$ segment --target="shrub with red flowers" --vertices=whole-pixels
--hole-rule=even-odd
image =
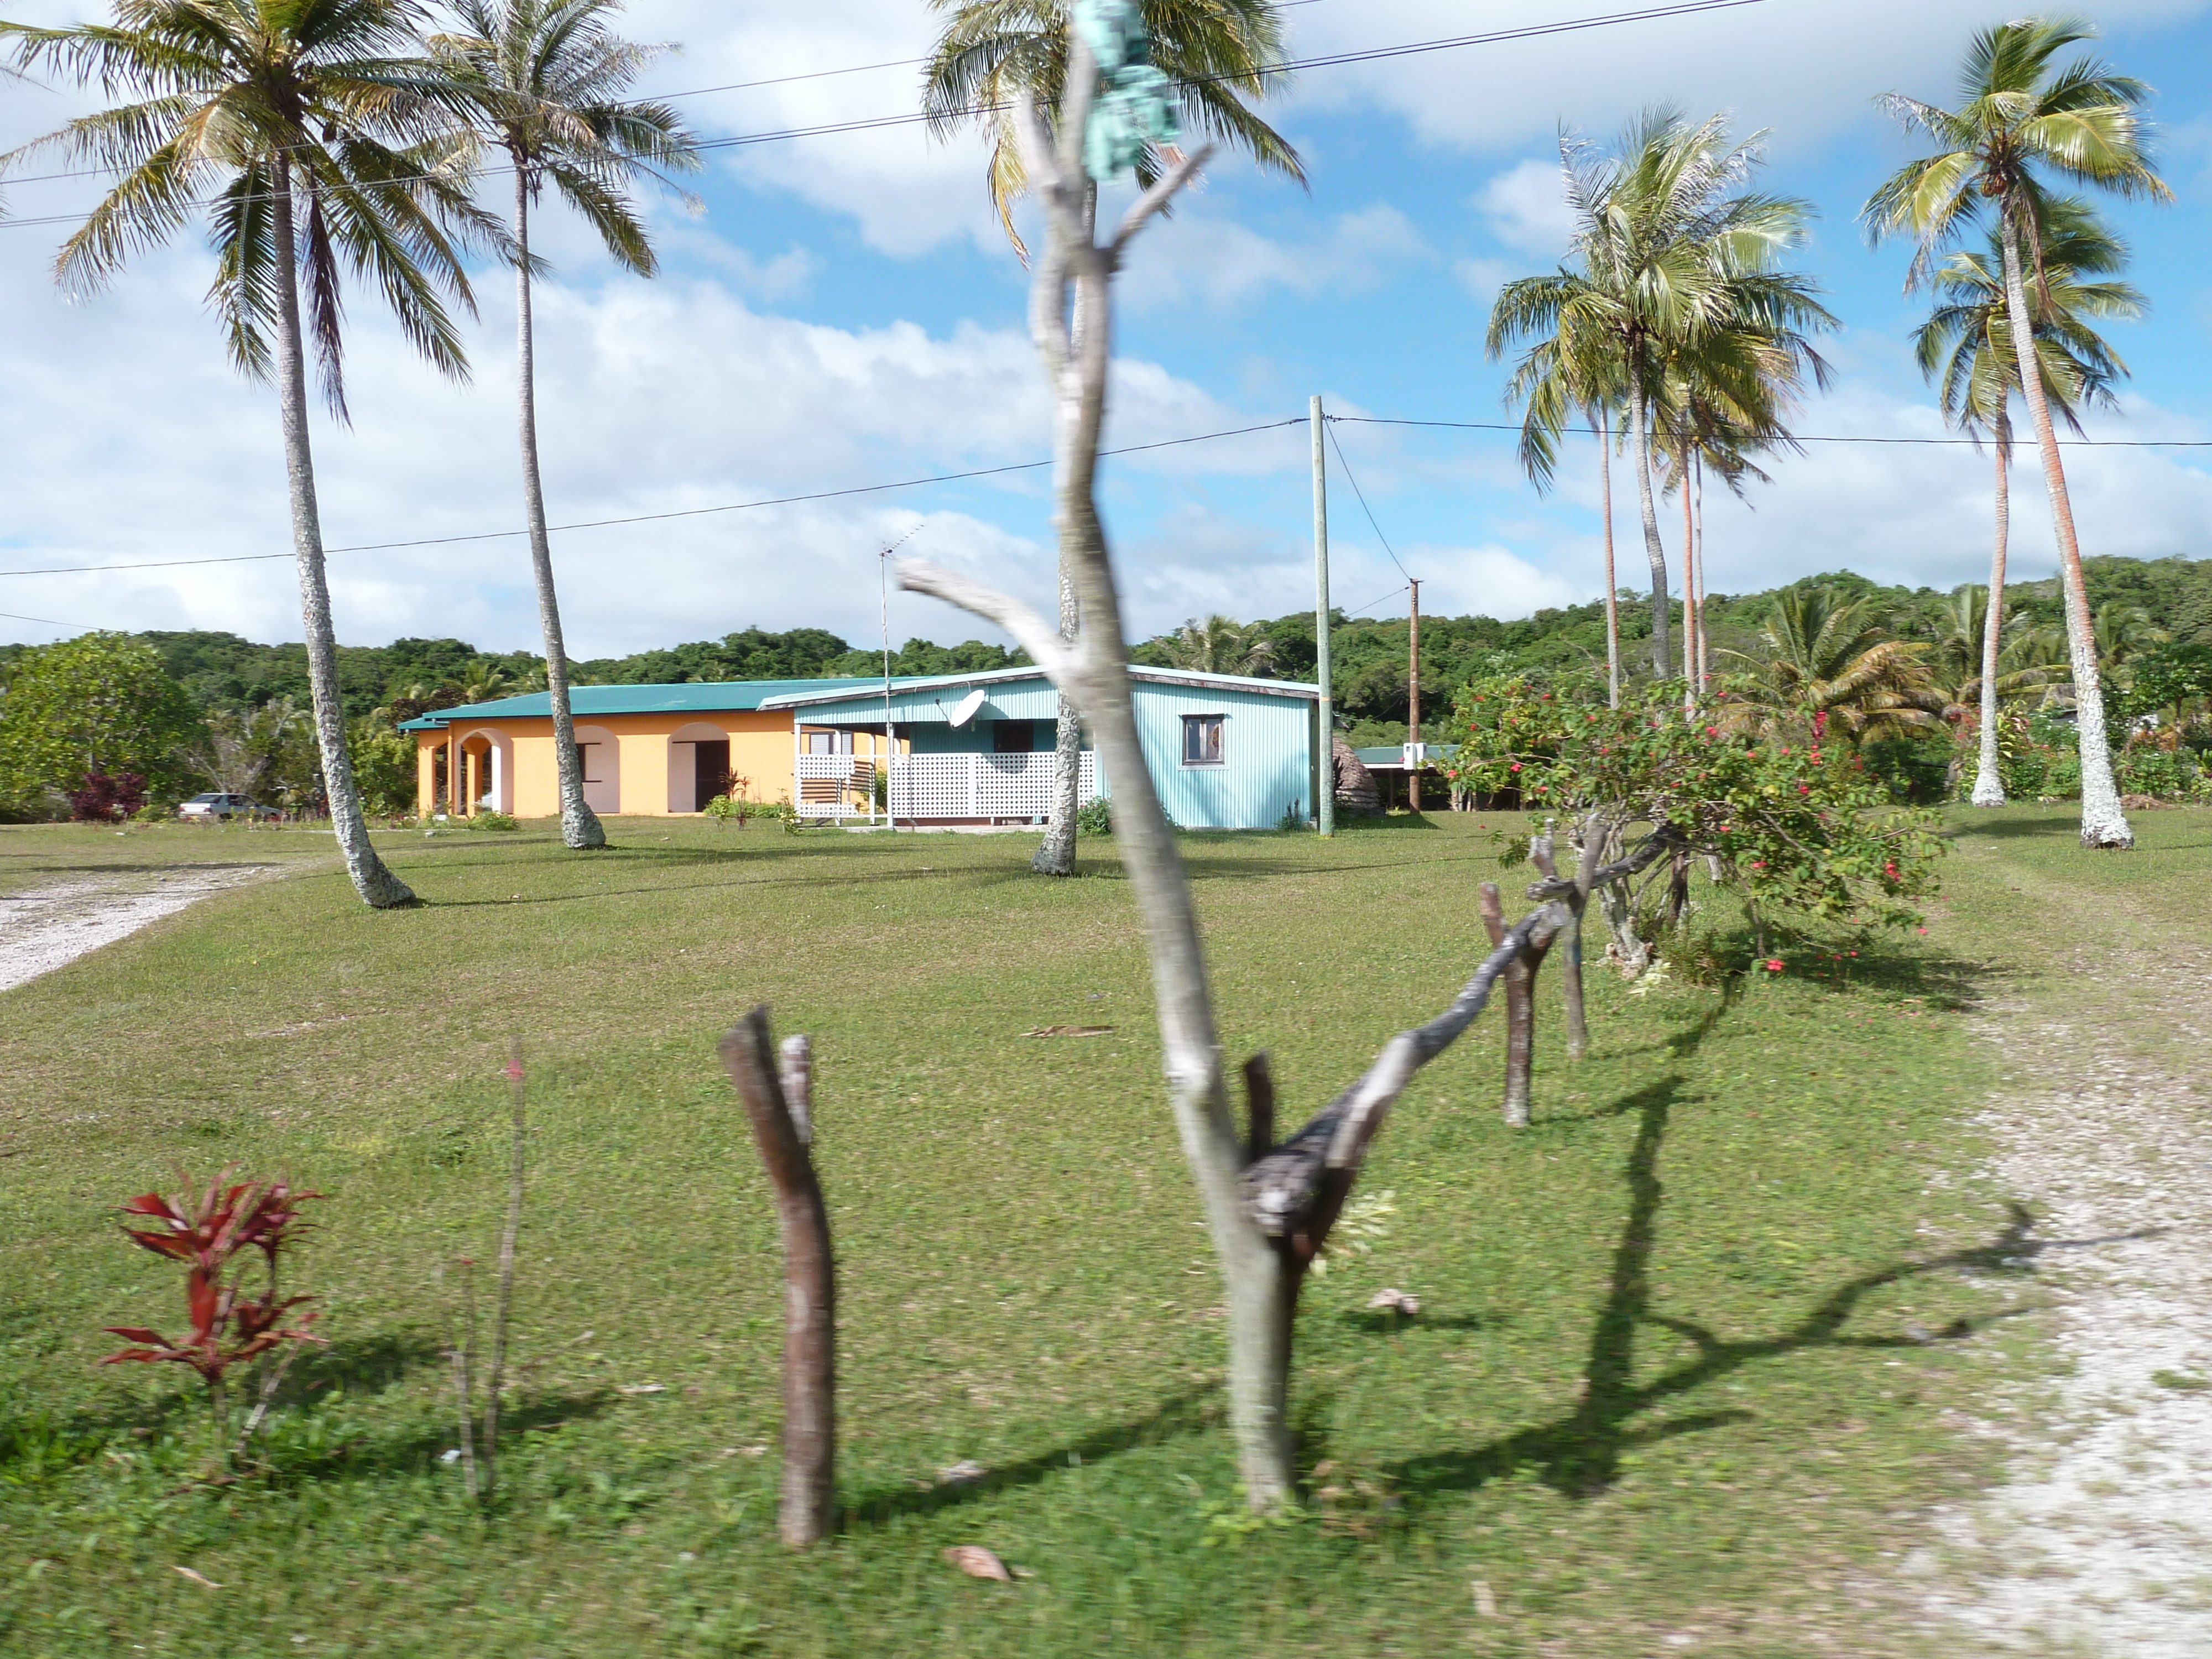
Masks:
[[[105,1328],[136,1346],[108,1356],[103,1362],[173,1362],[191,1366],[207,1384],[219,1439],[228,1449],[228,1411],[225,1378],[231,1367],[262,1358],[287,1343],[322,1340],[306,1328],[318,1316],[311,1311],[286,1323],[289,1310],[313,1297],[279,1294],[279,1261],[308,1224],[301,1219],[300,1206],[323,1194],[295,1190],[284,1182],[247,1181],[228,1184],[227,1170],[204,1187],[180,1172],[183,1189],[173,1198],[158,1193],[139,1195],[123,1206],[125,1234],[144,1249],[185,1266],[188,1333],[176,1342],[147,1327]],[[258,1252],[267,1270],[265,1284],[258,1297],[248,1297],[240,1283],[248,1252]]]
[[[1731,690],[1724,684],[1705,711],[1686,719],[1679,685],[1655,687],[1610,709],[1595,682],[1513,676],[1473,682],[1461,697],[1454,721],[1461,746],[1447,769],[1463,789],[1497,790],[1506,778],[1519,785],[1526,808],[1575,821],[1601,811],[1624,836],[1637,827],[1663,835],[1683,854],[1711,855],[1724,882],[1756,907],[1850,924],[1916,925],[1911,901],[1936,890],[1936,861],[1943,851],[1935,813],[1901,808],[1850,750],[1839,745],[1769,741],[1737,728],[1729,717]]]

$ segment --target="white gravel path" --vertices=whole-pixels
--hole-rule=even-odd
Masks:
[[[1993,1428],[2016,1448],[2013,1478],[1976,1504],[1938,1518],[1949,1547],[1923,1553],[1908,1567],[1940,1584],[1929,1608],[1955,1636],[1945,1650],[2132,1659],[2204,1659],[2212,1655],[2212,1105],[2197,1079],[2172,1076],[2099,1025],[2094,1002],[2074,1026],[2014,1019],[1989,1025],[2018,1082],[1983,1123],[2001,1149],[1990,1173],[1999,1190],[2034,1207],[2038,1239],[2106,1242],[2039,1255],[2037,1269],[2056,1296],[2057,1336],[2071,1371],[2059,1381],[2055,1407]],[[2202,1019],[2206,964],[2185,946],[2147,973],[2134,963],[2076,964],[2103,997],[2164,1020],[2179,1036]]]
[[[0,898],[0,993],[9,990],[137,932],[155,920],[183,909],[201,897],[269,873],[269,866],[232,866],[207,870],[179,868],[155,877],[94,877],[55,884]]]

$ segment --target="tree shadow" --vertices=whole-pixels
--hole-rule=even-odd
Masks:
[[[988,1469],[970,1479],[940,1480],[919,1489],[866,1493],[842,1508],[840,1524],[843,1530],[878,1528],[907,1516],[926,1516],[1011,1488],[1030,1486],[1077,1462],[1087,1462],[1200,1431],[1219,1422],[1224,1413],[1217,1398],[1218,1384],[1190,1385],[1170,1395],[1146,1414],[1095,1431],[1022,1460]]]
[[[349,1395],[380,1393],[398,1382],[419,1365],[446,1363],[446,1346],[421,1333],[379,1333],[366,1336],[346,1338],[308,1348],[292,1367],[276,1403],[296,1403],[328,1388],[337,1388]]]
[[[1644,1415],[1755,1363],[1819,1347],[1893,1351],[1923,1346],[1912,1336],[1845,1336],[1843,1329],[1863,1298],[1877,1289],[1934,1273],[1968,1269],[1995,1275],[2027,1275],[2041,1254],[2148,1236],[2141,1231],[2090,1240],[2039,1240],[2033,1237],[2033,1217],[2022,1205],[2011,1205],[2008,1223],[1987,1243],[1923,1260],[1899,1261],[1845,1280],[1796,1322],[1773,1335],[1728,1340],[1696,1321],[1661,1314],[1651,1306],[1650,1265],[1664,1194],[1659,1158],[1680,1081],[1672,1078],[1638,1092],[1638,1130],[1625,1170],[1631,1202],[1613,1254],[1606,1299],[1592,1328],[1579,1402],[1571,1413],[1474,1447],[1407,1458],[1391,1469],[1395,1485],[1412,1496],[1470,1491],[1526,1468],[1565,1496],[1598,1495],[1618,1480],[1622,1455],[1637,1448],[1745,1420],[1753,1413],[1735,1407],[1644,1422]],[[1644,1383],[1635,1381],[1636,1338],[1648,1326],[1690,1342],[1697,1355]],[[2024,1310],[2011,1309],[1956,1321],[1942,1336],[1963,1337]]]
[[[1420,1314],[1409,1316],[1387,1310],[1344,1310],[1339,1316],[1340,1322],[1351,1329],[1370,1334],[1399,1334],[1428,1331],[1481,1331],[1497,1329],[1509,1322],[1500,1316],[1475,1312],[1454,1315]]]
[[[424,1473],[439,1464],[457,1442],[457,1431],[452,1424],[381,1437],[365,1432],[328,1439],[319,1437],[307,1447],[289,1443],[281,1425],[266,1443],[256,1442],[248,1455],[267,1449],[269,1454],[254,1459],[263,1477],[279,1486],[345,1477]],[[605,1413],[619,1397],[613,1389],[603,1387],[572,1393],[533,1395],[506,1406],[501,1415],[499,1440],[501,1451],[514,1453],[520,1437]]]

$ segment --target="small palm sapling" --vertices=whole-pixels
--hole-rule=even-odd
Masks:
[[[300,1206],[324,1194],[295,1190],[288,1182],[252,1180],[228,1184],[228,1170],[203,1187],[180,1171],[181,1189],[174,1199],[158,1193],[139,1195],[122,1206],[125,1235],[155,1255],[185,1264],[189,1335],[175,1343],[147,1327],[112,1327],[106,1330],[137,1346],[111,1354],[103,1362],[173,1362],[190,1365],[206,1382],[219,1442],[228,1455],[229,1407],[225,1378],[230,1369],[285,1349],[283,1358],[264,1367],[261,1397],[246,1431],[258,1426],[295,1349],[284,1345],[324,1340],[306,1328],[319,1316],[311,1310],[286,1323],[289,1310],[313,1297],[279,1294],[279,1264],[287,1249],[309,1225],[301,1219]],[[240,1281],[245,1268],[232,1265],[250,1249],[261,1253],[268,1277],[258,1298],[248,1298]]]

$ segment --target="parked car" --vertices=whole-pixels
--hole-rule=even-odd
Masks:
[[[274,809],[267,807],[242,794],[222,793],[204,793],[185,802],[177,809],[181,818],[227,821],[240,817],[251,820],[273,820],[281,815]]]

